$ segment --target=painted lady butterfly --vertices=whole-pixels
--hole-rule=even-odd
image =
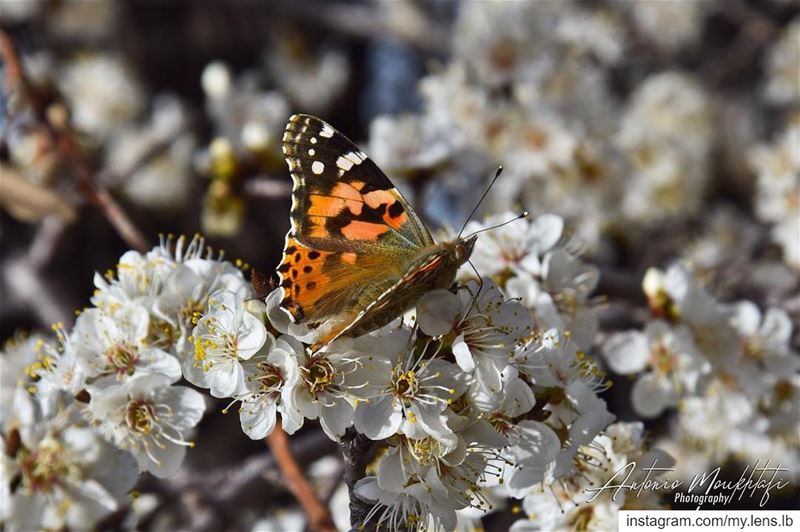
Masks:
[[[313,352],[344,334],[362,334],[384,325],[414,305],[423,294],[435,288],[450,288],[458,269],[471,255],[476,239],[475,235],[437,244],[411,207],[376,164],[342,134],[320,119],[306,115],[294,115],[289,120],[283,138],[283,151],[293,179],[293,201],[290,215],[291,228],[286,237],[282,261],[277,270],[282,290],[281,306],[291,315],[293,321],[317,330]]]

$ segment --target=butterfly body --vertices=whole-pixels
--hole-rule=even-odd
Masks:
[[[475,240],[447,242],[421,252],[418,259],[414,260],[407,269],[406,273],[383,293],[379,294],[372,293],[365,300],[364,313],[356,323],[347,331],[358,335],[365,333],[385,325],[414,305],[420,297],[430,290],[450,287],[455,280],[457,271],[463,262],[459,259],[468,247],[470,252]]]
[[[283,139],[283,151],[293,179],[293,198],[290,230],[286,237],[283,258],[277,270],[282,290],[281,306],[290,314],[292,320],[319,331],[313,350],[317,349],[344,334],[362,334],[386,324],[412,306],[427,291],[437,288],[447,288],[453,283],[458,269],[469,257],[475,242],[475,237],[437,244],[408,203],[376,165],[348,139],[321,120],[307,115],[295,115],[290,118]]]

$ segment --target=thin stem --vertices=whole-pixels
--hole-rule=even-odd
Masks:
[[[315,531],[330,532],[335,532],[336,528],[331,515],[329,511],[319,499],[309,483],[290,448],[288,437],[281,425],[278,420],[274,431],[265,439],[278,465],[287,487],[300,504],[308,520],[309,528]]]

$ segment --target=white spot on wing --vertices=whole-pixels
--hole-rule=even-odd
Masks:
[[[325,122],[320,132],[320,136],[327,138],[329,138],[333,136],[334,132],[333,128]]]
[[[324,165],[322,162],[318,161],[314,161],[312,165],[312,172],[317,175],[321,174],[324,170]]]
[[[353,162],[343,156],[339,156],[336,162],[337,166],[337,167],[344,171],[347,171],[351,169],[353,165]]]
[[[310,140],[311,144],[316,144],[317,142],[317,138],[312,136]]]
[[[364,153],[359,151],[360,152],[350,152],[342,156],[347,160],[353,165],[357,165],[364,161],[367,157]]]
[[[308,150],[308,155],[310,156],[314,156],[315,154],[315,150],[312,148]]]

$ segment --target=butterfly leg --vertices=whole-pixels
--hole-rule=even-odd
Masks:
[[[478,288],[475,294],[473,294],[472,300],[469,308],[465,316],[466,317],[470,315],[484,286],[484,282],[483,278],[469,259],[467,262],[471,267],[476,274],[478,279]]]

